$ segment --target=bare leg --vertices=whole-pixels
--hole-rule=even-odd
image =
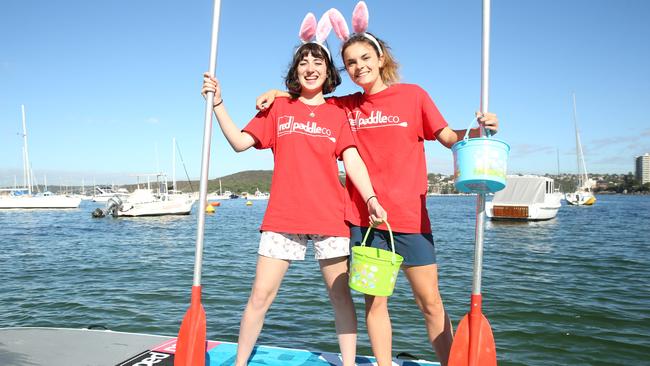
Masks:
[[[388,308],[388,298],[365,295],[366,321],[369,336],[373,353],[377,361],[378,366],[392,366],[392,328]]]
[[[321,260],[319,261],[323,277],[335,315],[335,326],[344,366],[355,366],[357,332],[357,322],[355,310],[348,283],[348,270],[347,257],[341,257]]]
[[[235,366],[245,366],[263,326],[265,315],[277,294],[283,278],[290,264],[290,261],[266,257],[258,255],[256,274],[249,299],[241,320],[236,360]]]
[[[423,315],[430,342],[442,366],[448,365],[447,364],[453,339],[452,326],[448,316],[445,311],[443,303],[439,292],[438,283],[437,265],[433,264],[422,266],[404,266],[404,272],[411,285],[415,300]]]

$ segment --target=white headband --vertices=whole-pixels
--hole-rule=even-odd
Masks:
[[[381,55],[382,57],[383,53],[382,48],[379,43],[377,39],[372,35],[366,32],[361,32],[363,33],[357,33],[360,34],[364,37],[372,42],[377,49],[380,57]]]

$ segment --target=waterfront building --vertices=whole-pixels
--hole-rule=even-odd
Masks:
[[[635,162],[635,177],[641,184],[650,183],[650,153],[645,153],[644,155],[636,157]]]

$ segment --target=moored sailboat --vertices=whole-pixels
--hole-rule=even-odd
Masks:
[[[57,209],[78,208],[81,202],[81,198],[65,195],[54,194],[50,192],[38,193],[34,191],[34,181],[29,160],[26,125],[25,110],[24,105],[21,106],[22,114],[23,140],[23,165],[24,187],[0,190],[0,209]]]
[[[583,205],[588,206],[592,205],[597,201],[591,189],[594,183],[588,176],[578,128],[576,106],[575,94],[573,94],[573,112],[576,141],[576,151],[578,171],[578,179],[576,191],[565,194],[565,199],[568,204],[573,205]]]

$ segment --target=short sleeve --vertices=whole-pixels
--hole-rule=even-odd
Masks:
[[[426,140],[436,140],[436,135],[439,131],[448,126],[448,124],[427,92],[420,88],[420,94],[422,117],[422,137]]]
[[[274,147],[276,139],[276,125],[272,105],[272,107],[264,111],[261,111],[254,117],[250,121],[242,131],[249,133],[255,140],[255,145],[253,146],[257,149],[265,149]]]

